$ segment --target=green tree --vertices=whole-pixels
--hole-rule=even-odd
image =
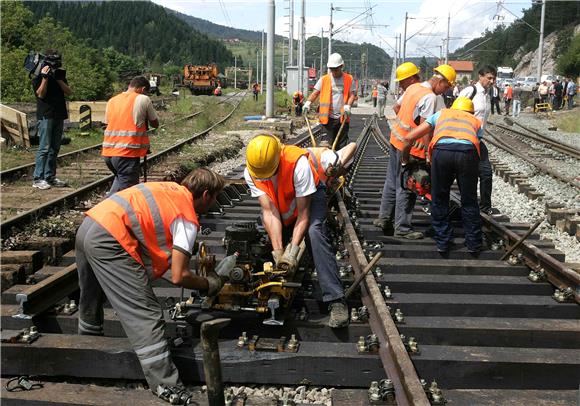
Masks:
[[[560,56],[557,61],[557,72],[561,74],[575,78],[580,76],[580,33],[573,38],[567,51]]]

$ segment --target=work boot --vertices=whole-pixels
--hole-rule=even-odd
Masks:
[[[349,316],[348,307],[345,300],[341,299],[333,302],[329,306],[330,316],[328,325],[332,328],[340,328],[348,326],[349,322]]]
[[[424,234],[422,232],[410,230],[410,231],[401,232],[397,231],[394,234],[395,237],[399,237],[411,240],[415,240],[422,239],[424,238]]]
[[[388,236],[392,236],[394,233],[394,227],[392,221],[386,218],[378,218],[374,220],[373,221],[373,225],[377,227],[382,229],[384,235]]]
[[[180,387],[171,387],[164,385],[158,385],[156,394],[160,399],[164,400],[173,405],[190,405],[191,401],[192,395],[184,389]]]

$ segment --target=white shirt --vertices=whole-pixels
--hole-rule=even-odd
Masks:
[[[341,110],[344,104],[343,96],[344,88],[344,73],[341,77],[337,78],[330,74],[331,79],[332,95],[332,104],[331,108],[330,117],[335,118],[339,118]],[[320,91],[322,88],[322,77],[317,82],[314,87],[315,90]],[[352,91],[352,82],[351,87],[348,89],[349,95]]]
[[[478,118],[482,123],[482,129],[484,129],[486,125],[487,120],[490,113],[490,98],[488,93],[478,81],[475,85],[476,93],[472,100],[474,105],[474,116]],[[468,86],[460,92],[460,96],[464,96],[470,98],[473,93],[473,86]]]
[[[310,195],[316,192],[317,186],[314,181],[314,177],[308,160],[307,156],[303,156],[297,161],[293,176],[294,186],[296,197],[302,197]],[[258,197],[263,195],[266,193],[256,187],[247,168],[244,170],[244,178],[250,189],[251,195],[253,197]],[[268,179],[273,182],[275,188],[277,188],[277,173]]]
[[[192,253],[197,233],[197,226],[193,223],[186,220],[182,217],[179,217],[174,220],[170,226],[170,232],[172,236],[173,242],[173,249],[178,248],[178,250],[186,252],[190,254]]]

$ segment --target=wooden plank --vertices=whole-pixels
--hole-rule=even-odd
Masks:
[[[28,123],[26,114],[2,104],[0,104],[0,121],[2,122],[2,126],[11,137],[16,144],[25,146],[26,147],[30,147],[30,142],[28,130]]]

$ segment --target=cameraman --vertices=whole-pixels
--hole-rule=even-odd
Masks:
[[[35,167],[32,187],[44,190],[48,189],[52,186],[59,187],[66,187],[66,182],[56,178],[56,161],[60,149],[63,132],[63,122],[68,116],[65,98],[73,92],[67,83],[65,70],[61,68],[61,58],[56,50],[47,50],[45,59],[39,75],[31,81],[37,102],[37,110],[39,145],[35,161]]]

